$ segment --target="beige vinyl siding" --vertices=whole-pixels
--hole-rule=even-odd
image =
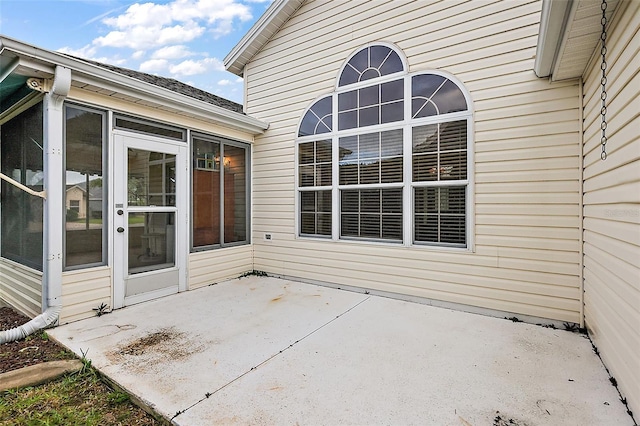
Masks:
[[[190,253],[188,263],[189,272],[188,287],[190,290],[217,283],[224,280],[237,277],[245,273],[253,270],[253,249],[251,245],[243,245],[229,248]]]
[[[63,324],[91,317],[97,315],[93,308],[97,308],[103,303],[110,308],[112,306],[112,292],[111,288],[112,276],[112,272],[111,267],[100,267],[64,272],[62,279],[62,304],[63,308],[60,315],[60,323]]]
[[[442,2],[428,1],[413,2],[397,1],[356,2],[348,1],[307,1],[246,67],[247,113],[271,124],[267,132],[255,140],[253,167],[253,233],[255,269],[308,280],[361,287],[565,321],[580,322],[581,303],[580,260],[580,168],[579,85],[577,81],[554,83],[536,77],[532,72],[541,10],[541,1]],[[404,247],[391,244],[297,238],[295,199],[295,140],[302,113],[315,99],[332,91],[341,67],[350,54],[364,45],[377,40],[396,44],[407,56],[409,71],[438,70],[449,72],[462,81],[474,101],[475,201],[475,252],[421,247]],[[273,235],[271,242],[264,239],[265,232]]]
[[[615,20],[608,31],[607,74],[607,161],[600,161],[601,115],[600,57],[595,57],[584,77],[585,128],[584,133],[584,269],[585,291],[585,321],[592,337],[612,375],[616,378],[620,389],[635,414],[640,413],[640,151],[640,78],[638,56],[640,49],[640,2],[620,2]]]
[[[24,314],[32,318],[38,315],[42,312],[42,272],[27,267],[12,261],[0,257],[0,299],[6,302],[12,307]]]

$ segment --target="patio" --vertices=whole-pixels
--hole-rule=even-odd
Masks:
[[[178,425],[231,424],[422,424],[455,425],[633,425],[589,340],[581,334],[381,297],[267,277],[250,276],[121,309],[107,315],[83,320],[49,330],[49,335],[81,356],[83,352],[96,368]]]

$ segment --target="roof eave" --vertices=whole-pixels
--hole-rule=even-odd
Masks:
[[[227,70],[237,75],[242,77],[245,65],[250,61],[254,54],[258,52],[277,31],[282,23],[286,22],[296,9],[297,10],[301,5],[304,0],[275,0],[258,20],[234,47],[224,59],[224,65]]]
[[[51,66],[60,65],[70,69],[75,73],[73,80],[90,82],[95,85],[117,89],[118,92],[143,100],[186,110],[193,114],[209,120],[213,120],[225,125],[257,135],[262,133],[268,128],[268,124],[260,120],[193,98],[172,91],[98,66],[57,53],[35,47],[1,35],[0,40],[0,51],[10,51],[20,57],[25,57],[29,60],[33,59],[51,64]]]
[[[539,77],[547,77],[551,75],[557,58],[558,49],[566,35],[566,28],[567,18],[573,2],[572,0],[543,0],[540,23],[540,28],[536,52],[534,67],[535,74]]]

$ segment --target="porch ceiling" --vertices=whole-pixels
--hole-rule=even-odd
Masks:
[[[5,114],[12,106],[23,103],[30,99],[36,94],[27,85],[27,80],[34,75],[40,78],[49,74],[43,73],[43,69],[39,68],[32,74],[28,67],[16,55],[4,54],[0,55],[0,122]]]

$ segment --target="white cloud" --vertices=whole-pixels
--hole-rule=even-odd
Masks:
[[[151,57],[155,59],[178,59],[193,55],[193,53],[189,51],[188,47],[184,45],[174,45],[170,46],[167,46],[159,49],[154,52]]]
[[[169,66],[169,72],[175,75],[186,76],[200,74],[211,71],[224,71],[224,66],[221,61],[215,58],[206,58],[198,61],[187,60],[175,65]]]
[[[200,37],[204,34],[207,28],[215,34],[219,35],[231,32],[234,20],[246,21],[253,18],[249,7],[234,0],[175,0],[166,4],[158,4],[150,2],[133,4],[121,15],[102,19],[103,23],[113,29],[109,33],[94,40],[94,44],[103,47],[126,47],[134,49],[145,49],[173,44],[183,44]]]
[[[235,83],[243,83],[244,81],[245,80],[241,77],[238,77],[235,79]]]
[[[217,84],[221,86],[226,86],[231,84],[232,83],[231,81],[227,79],[219,80]]]
[[[138,26],[130,28],[125,31],[112,31],[103,37],[99,37],[94,40],[94,44],[103,47],[126,47],[138,50],[194,40],[199,37],[205,32],[205,28],[199,26],[194,23],[190,23],[187,25],[176,25],[169,27],[148,27]]]
[[[142,59],[146,53],[146,51],[142,50],[138,50],[132,54],[132,58],[135,59]]]
[[[139,71],[150,73],[158,73],[166,70],[169,68],[169,64],[167,60],[163,59],[151,59],[140,64]]]
[[[135,3],[128,7],[124,14],[115,17],[105,18],[102,22],[109,26],[119,29],[133,28],[138,27],[156,27],[169,24],[173,21],[170,12],[170,5],[161,5],[149,2],[143,4]]]

